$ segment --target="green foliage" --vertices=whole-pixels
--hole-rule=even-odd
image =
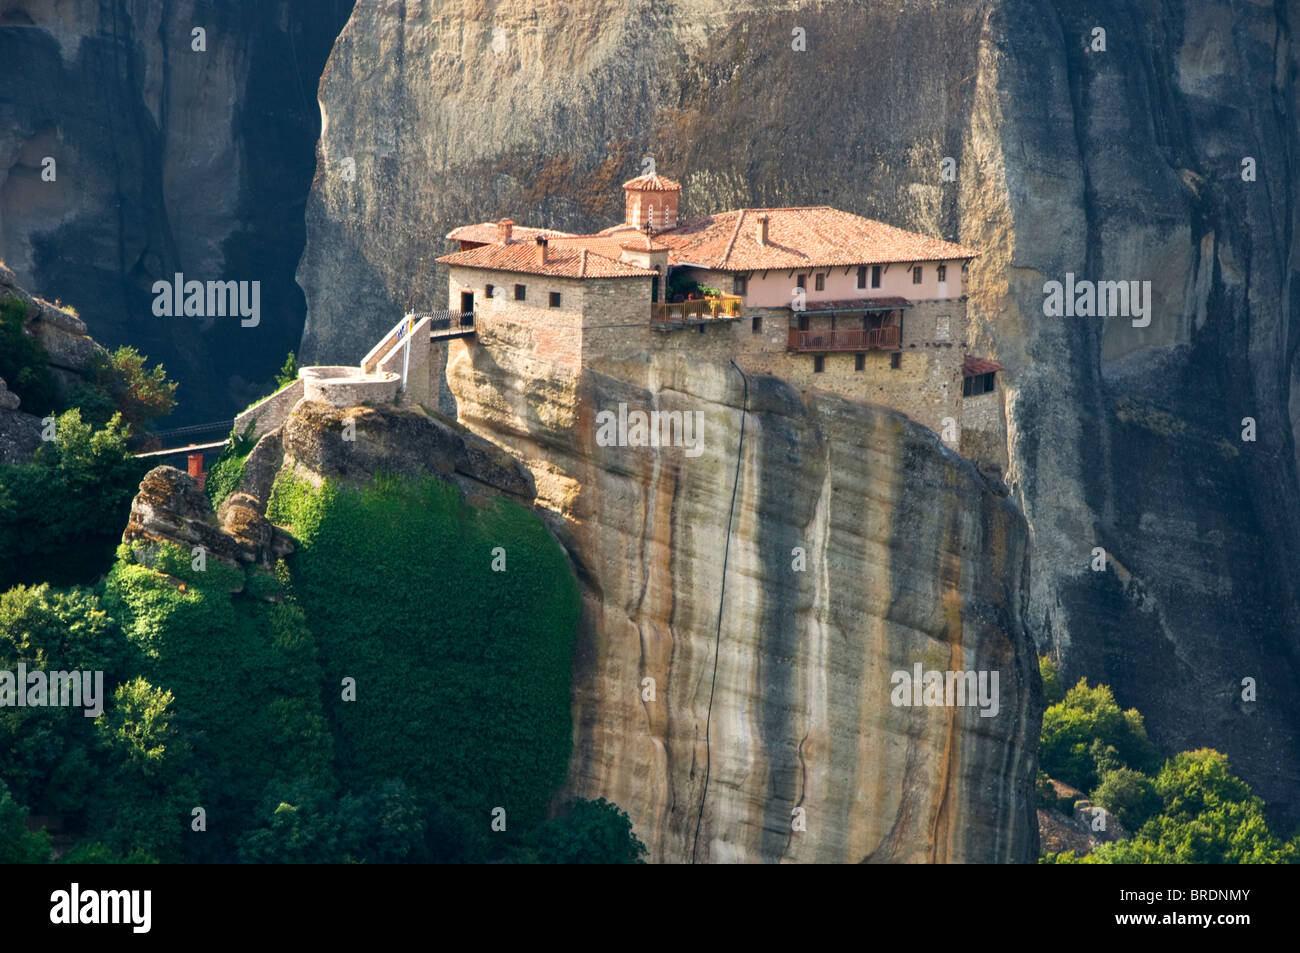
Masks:
[[[391,780],[370,789],[360,796],[345,795],[341,798],[299,782],[269,796],[262,806],[260,823],[240,840],[239,858],[246,863],[392,863],[423,860],[424,820],[416,800],[400,781]]]
[[[639,864],[648,850],[634,833],[630,819],[617,805],[600,798],[596,801],[576,800],[570,803],[567,813],[543,823],[526,838],[521,858],[540,863],[573,864]]]
[[[130,503],[146,468],[127,451],[125,428],[115,416],[104,429],[96,429],[83,421],[77,409],[60,414],[55,423],[55,439],[41,447],[31,463],[0,466],[0,590],[19,582],[49,581],[64,584],[85,581],[106,570],[129,513]]]
[[[1186,864],[1300,863],[1300,837],[1286,842],[1270,831],[1263,812],[1263,802],[1251,793],[1247,785],[1231,773],[1226,756],[1209,748],[1179,754],[1166,762],[1153,784],[1161,803],[1161,812],[1150,818],[1131,839],[1103,844],[1084,857],[1064,854],[1054,858],[1044,857],[1044,862],[1073,863]]]
[[[1085,678],[1067,693],[1062,701],[1049,707],[1044,713],[1039,756],[1040,765],[1050,776],[1083,790],[1091,790],[1097,786],[1101,771],[1127,767],[1142,771],[1154,770],[1157,753],[1147,737],[1142,717],[1136,709],[1120,710],[1108,686],[1089,687]]]
[[[318,639],[339,778],[344,787],[360,791],[374,777],[398,777],[425,798],[486,828],[493,806],[508,805],[511,833],[541,821],[552,794],[565,775],[571,742],[569,683],[579,604],[576,584],[561,549],[534,515],[514,504],[498,503],[480,510],[466,504],[454,486],[432,479],[405,482],[381,477],[360,490],[327,483],[320,490],[282,475],[273,489],[268,517],[293,530],[299,548],[288,560],[295,592]],[[339,701],[342,678],[356,678],[357,701]],[[492,572],[493,548],[506,550],[507,572]]]
[[[1129,768],[1120,767],[1103,773],[1101,782],[1091,796],[1091,800],[1110,811],[1128,830],[1135,831],[1161,811],[1163,804],[1155,784],[1147,775]]]
[[[0,780],[0,864],[31,864],[48,862],[50,855],[50,842],[48,834],[43,831],[27,831],[28,809],[13,798],[5,783]]]
[[[22,328],[29,309],[20,298],[10,296],[0,301],[0,378],[5,381],[8,389],[17,394],[21,401],[20,410],[42,417],[57,408],[57,390],[54,378],[49,366],[49,355],[39,341],[25,332]]]
[[[190,749],[174,725],[173,696],[138,677],[117,687],[112,706],[96,724],[101,746],[109,754],[112,765],[96,794],[96,806],[89,827],[99,833],[105,846],[121,855],[137,851],[166,862],[180,860],[183,834],[188,828],[191,809],[200,803],[198,783],[190,765]]]
[[[174,394],[177,384],[168,380],[163,365],[146,368],[146,358],[132,347],[123,346],[110,353],[96,354],[88,376],[88,382],[75,389],[70,396],[70,403],[80,408],[88,421],[103,426],[116,411],[132,432],[141,431],[152,421],[170,414],[176,405]]]
[[[31,670],[56,671],[103,671],[105,692],[129,662],[129,649],[115,620],[104,610],[93,593],[78,588],[65,592],[43,585],[31,588],[19,586],[0,595],[0,670],[15,671],[21,661]],[[106,762],[99,754],[93,719],[85,716],[84,708],[67,706],[6,707],[0,720],[0,778],[21,802],[42,814],[53,814],[75,819],[82,817]]]
[[[290,351],[287,356],[286,361],[278,373],[276,379],[277,390],[287,387],[298,379],[299,371],[299,366],[293,351]]]
[[[331,746],[320,704],[320,670],[316,657],[316,645],[299,609],[290,602],[271,603],[232,592],[244,588],[246,573],[209,558],[205,572],[193,571],[189,554],[169,545],[150,547],[125,547],[106,584],[105,602],[121,620],[128,638],[144,656],[142,670],[150,683],[175,696],[176,726],[192,747],[201,770],[209,824],[225,833],[207,837],[223,850],[233,849],[233,833],[251,813],[269,783],[305,780],[329,788]]]
[[[256,419],[249,422],[242,434],[232,429],[229,440],[218,459],[209,470],[205,485],[205,491],[215,510],[226,497],[237,488],[242,481],[244,466],[257,441],[253,437],[253,431],[256,425]]]
[[[61,863],[77,865],[78,864],[157,864],[158,859],[137,848],[124,856],[116,852],[102,842],[92,841],[75,845],[60,859]]]
[[[1044,692],[1044,698],[1047,705],[1054,705],[1063,701],[1065,696],[1065,689],[1061,679],[1058,667],[1053,659],[1047,655],[1039,656],[1039,670]]]

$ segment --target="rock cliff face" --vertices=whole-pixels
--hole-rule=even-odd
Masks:
[[[310,306],[303,347],[316,360],[353,359],[407,305],[442,305],[444,280],[432,263],[450,226],[499,216],[570,230],[605,226],[619,217],[619,181],[640,171],[644,155],[682,183],[685,214],[749,204],[830,204],[980,248],[970,279],[973,347],[1005,364],[1010,485],[1029,522],[1033,568],[1027,617],[1044,649],[1061,651],[1066,675],[1109,681],[1122,704],[1141,707],[1155,740],[1167,751],[1204,745],[1220,748],[1285,821],[1300,819],[1300,713],[1289,702],[1300,688],[1299,511],[1295,459],[1300,400],[1296,387],[1296,61],[1289,3],[1030,2],[828,2],[805,10],[795,3],[686,0],[650,5],[608,0],[578,5],[448,1],[359,5],[335,46],[319,90],[325,119],[299,277]],[[1151,281],[1151,324],[1135,328],[1129,318],[1049,318],[1043,314],[1044,283],[1071,274],[1091,280]],[[648,544],[644,529],[617,527],[632,552]],[[618,561],[610,540],[588,539],[589,550]],[[1094,547],[1110,554],[1106,573],[1088,569]],[[1241,702],[1241,680],[1258,680],[1258,700]],[[534,467],[565,472],[545,448]],[[1242,441],[1243,417],[1256,420],[1257,440]],[[795,483],[775,483],[764,493],[780,500]],[[544,397],[545,386],[529,375],[520,387]],[[557,476],[557,493],[583,493]]]
[[[1035,653],[1022,616],[1028,567],[1026,527],[1014,506],[932,434],[892,412],[797,390],[772,377],[742,379],[737,370],[668,359],[622,369],[617,377],[534,366],[509,346],[453,344],[447,374],[464,424],[515,451],[532,471],[540,505],[576,562],[585,601],[574,687],[575,744],[568,793],[613,799],[627,810],[655,860],[674,862],[1028,861],[1037,853],[1032,788],[1039,715]],[[891,674],[923,669],[998,671],[998,709],[901,707],[891,700]],[[627,408],[700,414],[700,440],[687,447],[602,447],[595,438],[599,413]]]
[[[48,356],[48,364],[56,385],[63,394],[85,379],[96,355],[104,350],[90,336],[85,322],[62,306],[32,295],[19,285],[12,270],[0,261],[0,301],[17,300],[25,309],[23,330],[41,344]],[[0,378],[0,463],[16,463],[28,460],[40,444],[41,418],[23,408],[21,400]]]
[[[133,0],[72,4],[55,0],[21,0],[0,10],[0,62],[5,63],[0,112],[0,255],[29,289],[96,311],[96,333],[107,346],[129,343],[164,365],[182,385],[179,418],[231,413],[258,394],[300,335],[305,304],[292,276],[303,242],[302,206],[312,173],[312,149],[320,118],[312,95],[327,51],[351,8],[351,0],[241,0],[218,4],[189,0],[165,3]],[[257,328],[242,328],[237,319],[159,318],[152,313],[152,284],[179,272],[198,280],[260,280],[261,321]],[[205,30],[203,51],[194,49],[196,27]]]

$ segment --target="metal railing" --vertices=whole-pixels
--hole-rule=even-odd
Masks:
[[[741,314],[742,299],[739,295],[720,295],[674,303],[655,303],[651,305],[652,320],[667,323],[682,322],[692,319],[700,320],[723,317],[737,317]]]

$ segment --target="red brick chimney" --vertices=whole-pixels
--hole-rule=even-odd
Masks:
[[[538,235],[536,238],[536,247],[537,263],[540,265],[546,265],[548,261],[548,241],[544,236]]]
[[[768,239],[768,227],[769,219],[766,214],[760,214],[757,218],[757,243],[761,246],[766,246]]]
[[[508,244],[510,240],[514,222],[507,217],[497,222],[497,240],[498,244]]]
[[[188,475],[196,481],[200,490],[204,489],[206,478],[206,474],[204,470],[202,453],[192,453],[187,456],[188,471]]]

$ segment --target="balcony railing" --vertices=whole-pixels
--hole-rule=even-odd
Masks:
[[[870,329],[804,330],[790,329],[789,350],[807,352],[886,350],[900,349],[901,329],[895,326]]]
[[[675,303],[655,303],[651,305],[652,320],[667,323],[678,323],[690,320],[703,320],[724,317],[740,317],[742,302],[741,296],[725,294]]]

